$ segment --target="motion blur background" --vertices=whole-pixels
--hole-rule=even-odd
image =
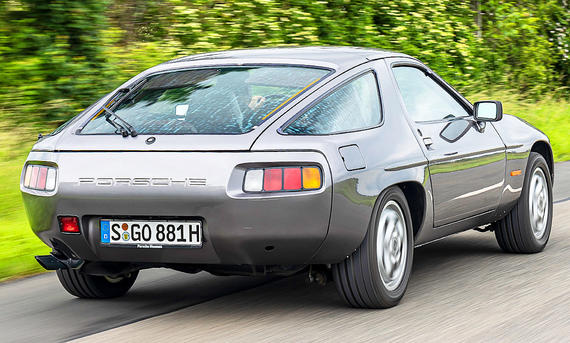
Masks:
[[[48,133],[99,98],[144,69],[173,58],[196,53],[237,48],[302,45],[348,45],[388,49],[406,53],[421,59],[471,100],[494,99],[503,101],[505,112],[525,119],[549,135],[557,161],[570,159],[570,87],[570,34],[570,9],[568,0],[501,0],[478,1],[432,0],[352,1],[348,0],[318,1],[295,0],[281,1],[268,0],[218,1],[196,0],[104,0],[61,1],[51,0],[3,0],[0,4],[0,281],[41,271],[32,256],[50,251],[30,232],[20,198],[19,179],[25,157],[39,133]]]

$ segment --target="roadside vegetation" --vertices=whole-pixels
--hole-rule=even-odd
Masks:
[[[0,135],[0,263],[0,281],[13,277],[27,275],[43,271],[34,259],[34,255],[49,253],[49,249],[34,235],[29,227],[21,199],[19,181],[22,167],[28,152],[34,142],[28,138],[33,137],[31,132],[23,129],[19,132],[1,130]],[[18,134],[29,139],[22,138],[18,140],[18,144],[14,144],[13,135]]]
[[[41,271],[32,255],[49,251],[30,231],[22,205],[18,185],[23,161],[38,133],[47,133],[123,82],[146,68],[170,59],[191,54],[236,48],[309,45],[348,45],[388,49],[407,53],[425,62],[471,100],[494,99],[503,101],[505,112],[519,116],[548,134],[552,141],[556,161],[570,159],[570,102],[569,2],[564,0],[491,0],[487,1],[421,0],[368,1],[240,0],[215,1],[207,0],[103,0],[63,1],[10,0],[0,3],[0,158],[0,280]]]

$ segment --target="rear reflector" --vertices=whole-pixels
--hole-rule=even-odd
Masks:
[[[53,191],[56,186],[56,177],[57,172],[55,167],[39,165],[27,165],[24,175],[23,187],[30,189],[44,191]]]
[[[321,188],[322,184],[322,175],[319,167],[283,167],[259,169],[250,169],[246,171],[243,188],[244,192],[268,192],[291,191],[314,190]]]
[[[59,220],[60,231],[66,233],[78,233],[80,232],[79,225],[79,221],[77,217],[71,216],[62,216],[58,218]]]

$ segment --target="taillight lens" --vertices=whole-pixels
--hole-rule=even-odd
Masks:
[[[321,178],[320,169],[315,167],[306,167],[302,169],[303,188],[306,189],[319,189],[321,186]]]
[[[58,218],[59,220],[60,231],[64,233],[80,233],[79,222],[79,221],[78,217],[72,216],[62,216]]]
[[[282,168],[272,168],[270,169],[265,169],[264,172],[263,191],[278,191],[283,189],[282,176]]]
[[[315,166],[308,166],[306,167],[278,167],[258,169],[250,169],[246,171],[243,188],[245,192],[268,192],[291,191],[313,190],[320,189],[322,185],[322,177],[320,168]]]
[[[283,168],[283,189],[288,190],[300,190],[302,187],[302,176],[301,168]]]
[[[24,175],[24,180],[23,184],[25,188],[36,190],[45,191],[52,191],[55,189],[56,185],[57,170],[55,167],[39,165],[35,165],[29,164],[26,168]]]

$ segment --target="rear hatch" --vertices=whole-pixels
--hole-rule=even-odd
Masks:
[[[167,71],[147,76],[135,81],[127,87],[120,88],[79,118],[54,139],[48,139],[35,148],[64,151],[248,151],[257,137],[272,121],[274,115],[288,109],[299,96],[329,74],[331,70],[317,67],[285,66],[248,66],[207,67],[192,69]]]

